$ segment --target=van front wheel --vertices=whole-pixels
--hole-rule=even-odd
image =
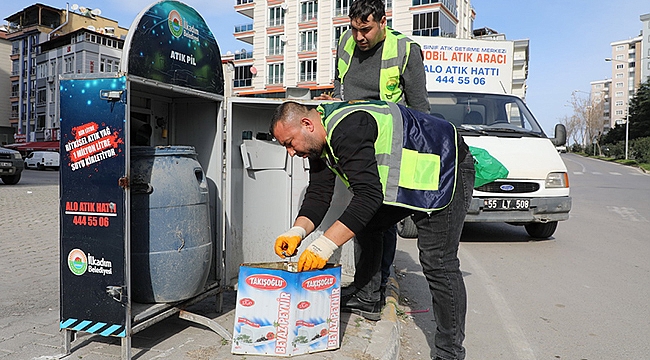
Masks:
[[[531,223],[524,225],[525,229],[530,236],[534,238],[541,239],[546,239],[552,236],[555,231],[557,227],[557,220],[552,222],[542,223]]]

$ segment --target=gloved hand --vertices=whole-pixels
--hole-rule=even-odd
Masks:
[[[306,271],[323,268],[333,253],[338,247],[335,243],[323,235],[318,238],[307,247],[300,256],[298,263],[298,271]]]
[[[296,253],[299,245],[306,235],[306,230],[303,228],[298,226],[294,226],[286,232],[281,235],[277,237],[274,248],[275,252],[279,257],[284,258],[287,256],[294,256]]]

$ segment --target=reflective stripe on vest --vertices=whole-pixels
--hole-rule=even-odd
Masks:
[[[346,186],[350,187],[347,177],[338,165],[338,159],[335,155],[331,146],[331,137],[334,130],[343,118],[357,111],[364,111],[371,115],[377,123],[378,135],[375,144],[375,152],[384,198],[383,203],[404,207],[420,211],[432,211],[444,208],[451,202],[455,188],[457,149],[455,128],[450,123],[441,120],[436,126],[427,119],[423,125],[414,116],[427,116],[389,102],[377,101],[365,101],[350,103],[322,103],[319,108],[327,134],[327,149],[325,159],[329,168],[339,176]],[[405,139],[407,124],[409,129],[416,132],[426,130],[434,134],[423,139],[416,134],[413,139]],[[420,148],[430,151],[437,146],[439,153],[421,152]],[[428,150],[426,142],[437,143]]]
[[[386,101],[398,103],[405,105],[402,87],[400,83],[400,77],[407,65],[412,41],[402,34],[389,28],[386,28],[386,36],[383,47],[382,53],[379,85],[380,99]],[[346,74],[350,67],[351,60],[356,47],[356,44],[352,36],[352,30],[347,30],[340,38],[337,50],[339,60],[337,64],[341,86],[341,96],[345,101],[344,88],[344,79]]]

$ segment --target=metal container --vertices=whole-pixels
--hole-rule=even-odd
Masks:
[[[194,148],[190,146],[168,146],[164,147],[132,147],[131,152],[131,265],[132,299],[137,302],[145,303],[174,302],[186,299],[198,294],[203,290],[211,267],[212,253],[208,184]]]

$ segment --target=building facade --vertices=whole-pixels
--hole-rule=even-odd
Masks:
[[[606,79],[604,80],[594,81],[590,83],[590,103],[600,105],[602,104],[601,131],[603,133],[605,133],[611,129],[611,101],[610,96],[611,86],[612,82],[611,79]]]
[[[645,82],[650,81],[650,13],[639,16],[642,23],[641,38],[642,36],[641,47],[642,51],[641,52],[641,82]]]
[[[349,28],[349,8],[353,0],[268,0],[264,1],[236,0],[235,10],[252,21],[235,27],[235,38],[253,47],[252,51],[243,50],[223,56],[231,64],[225,73],[232,72],[232,84],[226,84],[226,90],[231,86],[233,96],[283,97],[288,89],[299,88],[311,90],[313,96],[333,89],[336,49],[339,37]],[[476,14],[469,0],[385,0],[388,26],[408,36],[440,36],[458,38],[478,38],[504,40],[506,36],[497,32],[476,34],[473,28]],[[515,48],[513,70],[513,93],[525,99],[528,70],[529,40],[514,40]]]
[[[639,36],[631,39],[613,42],[610,44],[612,49],[612,55],[610,59],[612,72],[611,83],[609,94],[610,106],[610,128],[616,126],[617,122],[621,124],[626,118],[630,101],[634,96],[641,82],[641,73],[642,37]]]
[[[10,104],[9,125],[14,128],[16,142],[58,140],[58,75],[62,74],[91,72],[96,68],[98,73],[101,66],[101,59],[94,60],[93,51],[99,54],[106,48],[106,54],[113,54],[112,49],[118,49],[119,43],[123,44],[128,29],[120,28],[116,22],[99,16],[99,12],[77,6],[74,11],[69,9],[58,9],[37,3],[7,17],[7,40],[11,42]],[[91,66],[91,61],[97,61],[95,66]],[[86,29],[82,32],[75,32],[80,29]]]
[[[249,0],[236,0],[235,10],[253,22],[235,27],[235,38],[253,47],[252,53],[245,50],[236,52],[233,57],[234,70],[233,95],[262,95],[277,96],[289,87],[307,88],[317,92],[331,90],[335,69],[336,45],[341,34],[349,28],[348,10],[352,0],[268,0],[264,2]],[[469,0],[386,0],[386,14],[389,26],[407,35],[461,37],[471,37],[473,21],[475,14]]]
[[[13,142],[13,134],[14,132],[10,125],[9,120],[11,113],[11,104],[9,100],[11,92],[11,85],[10,78],[12,62],[10,58],[11,50],[11,42],[7,38],[7,30],[5,26],[1,26],[0,29],[0,145],[11,143]]]

